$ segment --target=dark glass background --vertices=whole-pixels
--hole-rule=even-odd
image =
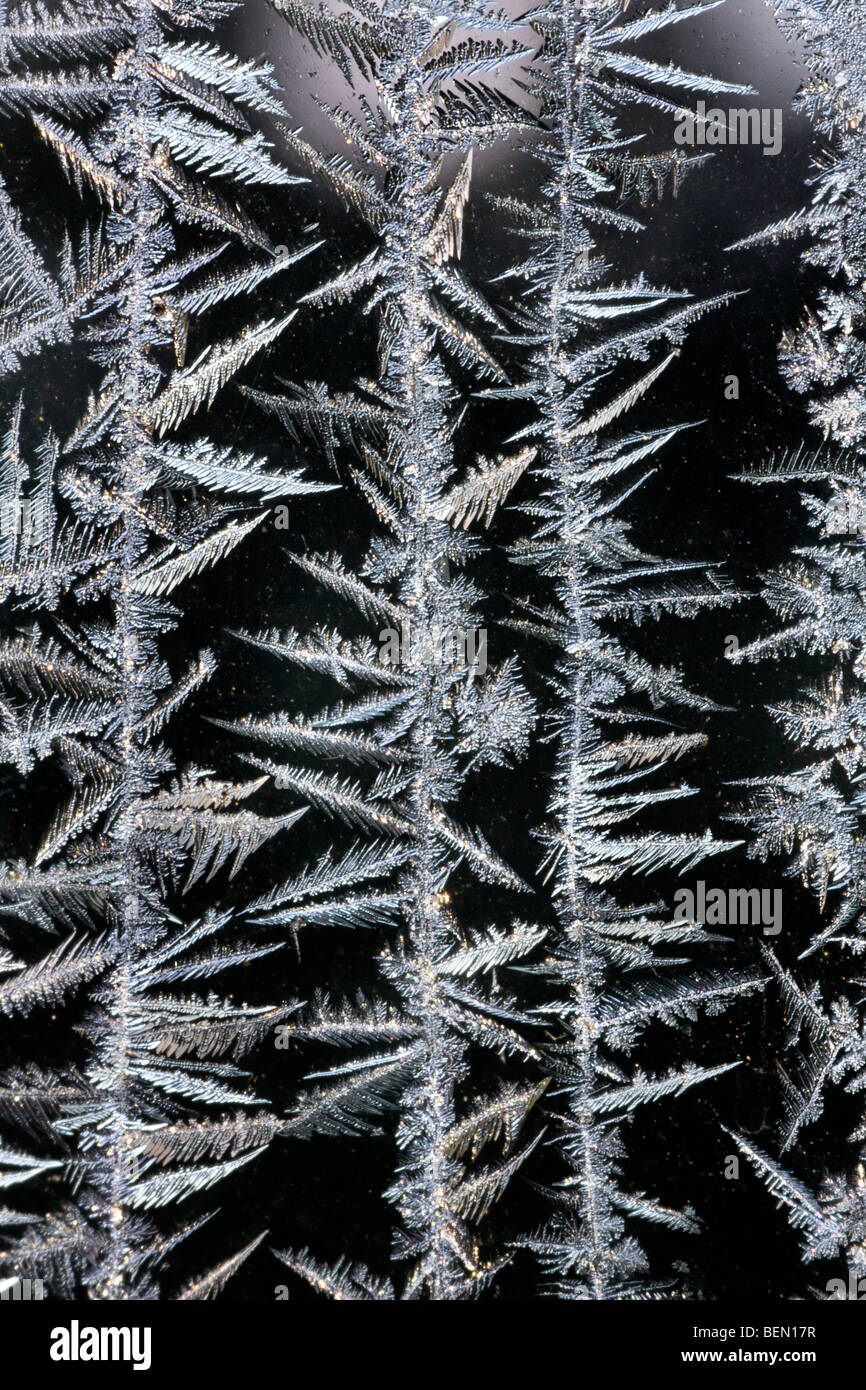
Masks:
[[[813,135],[789,105],[804,72],[760,0],[732,3],[644,42],[644,55],[755,86],[758,96],[707,101],[783,108],[783,145],[775,159],[753,146],[723,148],[685,181],[677,197],[627,206],[646,226],[641,236],[605,245],[617,272],[704,296],[742,292],[693,327],[680,356],[629,420],[630,427],[702,420],[659,454],[653,477],[628,504],[635,537],[654,553],[722,563],[745,597],[727,610],[642,627],[633,638],[645,655],[682,668],[692,686],[728,708],[707,720],[708,746],[682,767],[698,794],[669,823],[738,838],[724,818],[738,794],[729,783],[791,764],[764,706],[810,680],[806,662],[735,667],[723,658],[728,634],[744,642],[771,629],[772,617],[759,599],[760,576],[806,540],[805,516],[793,488],[753,487],[732,479],[806,434],[805,413],[778,376],[776,347],[783,328],[797,320],[813,289],[796,245],[727,254],[724,247],[804,204]],[[805,1297],[833,1271],[799,1265],[796,1236],[744,1162],[739,1180],[725,1180],[726,1124],[773,1152],[781,1110],[778,1070],[785,1040],[781,1006],[772,991],[680,1031],[652,1027],[635,1052],[639,1064],[654,1070],[692,1058],[708,1066],[743,1057],[739,1069],[635,1117],[625,1128],[630,1182],[670,1204],[692,1204],[704,1224],[702,1235],[687,1238],[650,1227],[640,1234],[658,1270],[687,1260],[698,1295],[715,1300]],[[340,458],[338,479],[314,442],[291,440],[232,385],[222,391],[213,410],[184,428],[266,453],[276,467],[304,463],[311,477],[346,484],[341,492],[290,502],[291,529],[279,533],[269,518],[227,561],[183,589],[184,617],[163,648],[175,668],[202,644],[215,649],[221,668],[166,732],[180,765],[191,762],[241,779],[240,744],[204,717],[316,709],[337,692],[236,642],[226,629],[334,624],[355,632],[355,617],[303,576],[289,557],[295,551],[339,549],[350,563],[362,557],[373,526]],[[346,1255],[387,1273],[393,1212],[381,1198],[396,1156],[389,1137],[281,1143],[194,1209],[220,1211],[178,1255],[165,1294],[267,1229],[266,1247],[309,1247],[321,1260]],[[315,180],[303,187],[252,195],[252,209],[275,243],[291,245],[314,222],[326,245],[244,302],[233,301],[194,326],[188,359],[241,324],[279,315],[301,294],[371,249],[369,237],[333,194]],[[551,763],[551,745],[536,739],[531,755],[515,769],[480,771],[466,786],[463,810],[526,879],[538,886],[538,897],[520,901],[458,883],[458,913],[469,928],[549,916],[531,831],[544,818]],[[288,332],[241,375],[246,384],[279,391],[279,380],[319,380],[338,390],[375,371],[375,324],[339,307],[300,313]],[[350,89],[260,0],[247,0],[223,36],[241,56],[263,55],[274,64],[293,127],[330,152],[344,144],[313,100],[354,103]],[[321,930],[231,977],[234,994],[250,1002],[303,999],[325,984],[335,998],[374,982],[370,933]],[[506,290],[490,283],[520,252],[485,195],[499,191],[532,197],[540,172],[531,155],[507,143],[479,157],[464,241],[465,269],[507,313]],[[65,219],[80,227],[82,205],[25,121],[10,121],[0,151],[0,166],[29,233],[50,262],[57,255]],[[519,649],[533,693],[544,703],[550,657],[501,626],[527,578],[504,562],[503,548],[530,524],[516,504],[530,500],[535,482],[525,476],[492,529],[476,574],[491,596],[488,617],[490,662]],[[23,391],[32,419],[66,437],[97,378],[80,348],[44,352],[9,388]],[[321,854],[329,842],[352,839],[311,810],[293,831],[272,841],[230,885],[224,871],[197,902],[241,903]],[[541,1227],[550,1209],[540,1187],[564,1176],[554,1150],[544,1141],[487,1220],[485,1231],[500,1248]],[[25,782],[4,772],[0,828],[5,852],[16,857],[32,850],[64,790],[63,779],[45,765]],[[57,1017],[35,1015],[28,1029],[0,1032],[0,1055],[58,1061],[85,1053],[75,1029],[81,999]],[[789,1159],[807,1181],[846,1163],[856,1106],[837,1099]],[[267,1039],[251,1060],[263,1095],[288,1108],[303,1074],[332,1060],[314,1048],[278,1053]],[[522,409],[474,400],[456,439],[458,463],[501,449],[503,437],[527,423]],[[262,1248],[228,1286],[227,1298],[267,1301],[286,1283],[294,1299],[314,1296]],[[781,866],[756,864],[734,848],[685,879],[725,887],[779,887]],[[786,880],[780,956],[793,962],[815,923],[815,904]],[[535,1278],[531,1257],[519,1251],[485,1297],[530,1298]],[[729,947],[706,947],[706,960],[758,968],[759,940],[747,927],[733,927]],[[647,149],[670,145],[671,121],[646,110]],[[288,794],[270,791],[257,804],[265,813],[290,809]],[[659,874],[651,896],[671,906],[676,882]],[[514,348],[496,347],[515,379],[521,362]],[[725,400],[725,377],[739,378],[739,400]],[[649,901],[646,885],[634,887],[634,901]]]

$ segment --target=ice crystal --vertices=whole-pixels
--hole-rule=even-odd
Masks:
[[[350,700],[304,721],[282,711],[237,727],[272,750],[249,761],[320,812],[370,836],[336,863],[328,855],[305,883],[292,882],[271,898],[269,920],[297,921],[297,892],[316,893],[318,921],[390,928],[379,940],[383,1002],[326,1001],[294,1025],[298,1036],[350,1049],[350,1059],[317,1075],[315,1089],[299,1099],[292,1123],[296,1133],[353,1134],[369,1128],[384,1110],[398,1108],[399,1169],[387,1189],[401,1222],[394,1252],[405,1270],[400,1297],[468,1298],[488,1283],[497,1266],[481,1249],[474,1227],[531,1151],[519,1138],[524,1117],[540,1094],[537,1082],[476,1096],[471,1078],[472,1046],[527,1059],[536,1053],[521,1032],[528,1021],[492,974],[533,951],[543,933],[520,924],[468,931],[452,904],[453,881],[493,884],[518,894],[526,887],[479,827],[466,822],[458,800],[469,769],[522,754],[535,715],[513,658],[487,665],[450,638],[479,632],[481,593],[459,571],[473,550],[454,528],[495,507],[529,462],[525,449],[457,484],[454,437],[462,402],[449,373],[455,363],[483,381],[505,377],[483,338],[499,319],[457,267],[475,149],[526,119],[489,81],[499,67],[527,55],[504,34],[505,18],[471,6],[443,18],[440,7],[357,4],[336,18],[325,10],[277,0],[274,7],[349,75],[373,75],[377,106],[363,102],[364,119],[332,113],[363,155],[362,165],[324,156],[296,134],[291,146],[362,217],[376,241],[373,251],[305,298],[308,306],[345,304],[362,295],[379,316],[380,377],[350,394],[307,382],[280,396],[255,391],[254,399],[291,429],[353,447],[361,462],[352,471],[381,528],[358,574],[337,555],[300,555],[303,571],[356,609],[373,631],[363,640],[344,641],[325,632],[249,635],[284,661],[312,666],[354,693]],[[308,1254],[285,1253],[288,1264],[333,1297],[383,1297],[364,1265],[325,1266]],[[445,156],[458,156],[457,171],[443,186],[440,177]],[[307,765],[310,761],[353,765],[351,776]],[[491,37],[461,39],[460,26],[486,32]],[[476,1156],[496,1144],[501,1154],[484,1164]],[[387,632],[396,637],[393,661],[381,643]]]
[[[278,1127],[239,1061],[285,1013],[215,993],[211,982],[226,969],[276,949],[239,934],[232,910],[190,914],[180,894],[230,860],[234,871],[266,840],[291,826],[297,815],[266,821],[242,805],[263,779],[230,783],[191,765],[175,770],[163,727],[215,671],[215,656],[204,648],[173,672],[159,653],[159,638],[176,623],[175,597],[188,579],[227,555],[265,515],[232,516],[231,498],[273,498],[312,488],[299,474],[273,475],[262,461],[186,431],[180,443],[164,436],[210,404],[221,388],[289,322],[256,322],[184,364],[191,319],[273,271],[268,241],[227,190],[234,184],[295,182],[249,125],[246,111],[279,110],[270,73],[182,31],[209,26],[233,7],[194,0],[180,12],[142,0],[82,5],[22,5],[4,14],[2,101],[25,113],[81,194],[91,226],[65,255],[55,284],[29,245],[3,194],[4,366],[12,372],[25,352],[69,338],[72,319],[87,309],[86,347],[101,379],[70,438],[36,437],[30,396],[15,407],[2,435],[2,489],[12,517],[3,528],[0,585],[13,604],[15,632],[2,643],[2,756],[25,777],[47,759],[65,776],[69,790],[31,859],[2,866],[4,939],[0,1010],[11,1016],[61,1005],[72,991],[88,986],[86,1062],[58,1073],[30,1058],[3,1076],[0,1108],[29,1146],[4,1153],[3,1186],[34,1185],[64,1166],[66,1197],[54,1181],[40,1216],[4,1244],[2,1267],[10,1276],[45,1277],[55,1295],[115,1299],[159,1297],[158,1270],[201,1217],[171,1231],[146,1214],[213,1186],[261,1153]],[[256,1242],[175,1295],[200,1300],[219,1290]],[[201,230],[192,252],[183,224]]]
[[[866,1055],[860,982],[850,976],[850,953],[862,955],[866,872],[863,856],[864,695],[862,658],[866,432],[861,404],[866,383],[863,229],[866,164],[861,130],[866,100],[866,26],[862,12],[831,0],[817,4],[786,1],[773,6],[782,28],[803,45],[809,74],[796,100],[827,145],[812,167],[813,196],[810,207],[738,243],[745,248],[790,236],[807,237],[803,261],[821,269],[823,285],[801,324],[785,334],[780,347],[781,369],[792,391],[808,395],[808,414],[824,438],[807,442],[745,477],[756,484],[798,480],[815,538],[782,569],[764,577],[765,597],[784,626],[738,650],[733,661],[791,658],[801,653],[820,658],[822,671],[795,699],[781,701],[770,711],[791,746],[792,770],[776,777],[757,779],[742,818],[751,830],[753,855],[786,861],[786,872],[813,891],[823,916],[792,970],[770,955],[789,1026],[787,1045],[793,1058],[783,1073],[782,1153],[793,1148],[802,1130],[820,1120],[828,1094],[843,1081],[849,1091],[862,1091]],[[742,1136],[741,1148],[804,1236],[804,1259],[811,1260],[842,1254],[855,1281],[863,1272],[862,1147],[849,1172],[826,1179],[817,1193]],[[820,981],[810,974],[818,960],[839,961]],[[860,1144],[863,1126],[850,1138]]]
[[[525,628],[558,653],[547,732],[557,749],[554,785],[541,841],[557,926],[540,971],[551,997],[541,1009],[562,1031],[546,1055],[555,1085],[560,1151],[566,1168],[552,1226],[531,1242],[542,1263],[547,1291],[569,1299],[649,1297],[662,1291],[630,1229],[633,1218],[693,1232],[694,1212],[670,1210],[624,1184],[620,1167],[624,1149],[618,1121],[639,1105],[665,1100],[733,1066],[703,1068],[690,1064],[650,1077],[627,1057],[632,1044],[651,1019],[672,1023],[756,988],[757,974],[688,965],[704,936],[701,925],[668,922],[661,903],[635,907],[613,893],[613,883],[629,874],[636,882],[664,867],[683,873],[726,847],[708,832],[679,834],[646,828],[626,836],[618,827],[694,790],[686,783],[665,787],[660,774],[667,764],[701,745],[703,735],[679,732],[659,711],[708,712],[713,702],[686,689],[677,671],[647,662],[622,636],[622,624],[665,613],[689,616],[728,600],[724,584],[712,571],[642,553],[631,540],[619,507],[647,479],[646,463],[680,433],[681,425],[629,432],[618,424],[674,363],[687,329],[720,301],[697,301],[644,280],[616,281],[598,246],[599,227],[612,223],[625,231],[638,230],[635,221],[610,205],[629,167],[613,114],[634,101],[675,110],[665,91],[736,91],[725,83],[645,61],[632,46],[644,36],[701,13],[701,7],[666,10],[623,23],[618,4],[592,3],[543,6],[531,18],[544,39],[545,69],[535,88],[548,134],[540,149],[529,147],[545,163],[541,200],[535,205],[503,200],[529,250],[511,274],[529,285],[517,340],[529,349],[529,369],[518,386],[491,389],[490,397],[529,399],[539,415],[521,437],[539,445],[540,498],[527,507],[534,529],[513,556],[553,585],[554,603],[526,606]],[[680,178],[691,161],[674,152],[654,161]],[[615,386],[597,387],[612,373]]]

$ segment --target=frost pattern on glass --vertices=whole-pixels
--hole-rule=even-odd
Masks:
[[[363,120],[341,109],[330,114],[361,155],[359,162],[325,157],[298,135],[290,141],[310,169],[326,179],[369,228],[374,248],[306,299],[308,305],[359,303],[378,318],[379,377],[351,391],[307,381],[286,394],[250,393],[292,431],[308,431],[330,450],[351,446],[353,478],[370,504],[377,530],[357,574],[337,554],[296,556],[302,571],[356,608],[371,635],[350,642],[329,631],[247,634],[282,660],[318,669],[352,697],[304,722],[283,711],[236,726],[274,751],[250,761],[319,812],[356,828],[369,838],[336,864],[329,858],[273,896],[274,921],[304,916],[288,904],[314,884],[317,897],[339,890],[322,909],[332,924],[376,925],[382,999],[333,1001],[307,1011],[294,1027],[299,1037],[350,1049],[296,1105],[294,1132],[346,1135],[376,1128],[383,1113],[397,1108],[398,1169],[382,1182],[400,1220],[393,1253],[403,1271],[399,1288],[359,1263],[327,1266],[308,1252],[284,1251],[285,1263],[333,1298],[461,1299],[476,1294],[497,1273],[497,1258],[484,1251],[474,1229],[537,1142],[520,1138],[525,1118],[541,1091],[537,1076],[478,1093],[471,1067],[471,1050],[531,1060],[537,1051],[523,1036],[527,1019],[498,977],[535,948],[543,934],[516,919],[471,932],[461,925],[451,895],[490,883],[519,896],[529,889],[457,803],[468,771],[523,754],[535,715],[514,659],[481,660],[482,594],[464,572],[475,547],[461,523],[494,507],[529,464],[527,450],[480,465],[468,481],[456,481],[454,436],[468,396],[451,379],[454,364],[482,382],[506,380],[484,339],[501,321],[458,267],[475,150],[527,119],[495,86],[498,69],[529,56],[507,33],[511,21],[483,6],[452,7],[354,4],[337,18],[322,9],[276,0],[274,7],[351,78],[375,84],[376,105],[361,100]],[[443,159],[457,155],[457,170],[442,184]],[[276,759],[288,752],[315,764]]]
[[[56,1008],[74,991],[88,990],[86,1065],[55,1071],[33,1056],[3,1075],[0,1105],[16,1136],[3,1153],[3,1187],[23,1187],[26,1216],[3,1215],[15,1235],[1,1254],[4,1275],[46,1279],[55,1297],[157,1298],[174,1249],[202,1220],[157,1229],[147,1213],[214,1186],[261,1153],[278,1127],[239,1061],[284,1012],[215,993],[213,982],[225,968],[276,948],[247,939],[230,911],[184,912],[183,893],[230,862],[234,873],[270,837],[289,828],[297,816],[265,821],[243,805],[262,781],[226,782],[195,766],[175,767],[161,731],[215,670],[215,654],[204,648],[173,670],[159,653],[159,637],[176,624],[184,583],[231,552],[265,516],[243,504],[313,488],[300,474],[274,475],[257,458],[220,446],[202,433],[172,439],[174,427],[209,408],[224,385],[289,322],[257,321],[186,362],[188,332],[198,314],[285,268],[237,198],[244,184],[293,184],[245,113],[282,110],[269,69],[237,60],[203,35],[234,6],[195,0],[184,6],[89,1],[57,8],[23,5],[5,12],[0,40],[7,68],[2,101],[31,115],[36,129],[81,195],[87,225],[67,246],[54,284],[26,242],[4,194],[4,367],[14,372],[23,354],[69,337],[72,321],[86,309],[84,344],[100,380],[69,439],[36,427],[37,401],[22,398],[2,432],[2,491],[14,514],[0,538],[0,589],[12,603],[16,630],[0,647],[3,758],[25,776],[49,758],[69,785],[32,858],[2,866],[3,935],[0,1010],[12,1017]],[[216,1294],[261,1237],[170,1297],[201,1299]]]
[[[866,518],[866,359],[862,337],[866,319],[864,242],[866,157],[862,131],[866,101],[866,18],[861,8],[829,0],[814,5],[785,0],[772,6],[783,29],[804,46],[809,74],[796,100],[827,148],[812,167],[810,206],[738,243],[743,249],[790,237],[807,238],[802,262],[821,271],[822,287],[800,323],[783,336],[779,354],[782,373],[791,390],[803,396],[815,431],[799,448],[744,476],[756,485],[795,481],[806,485],[800,495],[815,535],[782,570],[764,576],[764,596],[783,626],[738,651],[733,661],[789,660],[799,654],[821,658],[821,678],[796,676],[797,697],[778,702],[770,711],[791,747],[791,772],[755,780],[741,818],[751,832],[751,854],[787,863],[786,872],[813,892],[821,915],[811,940],[790,966],[767,949],[767,963],[778,985],[789,1030],[786,1041],[790,1059],[784,1072],[779,1154],[791,1153],[803,1131],[821,1118],[828,1095],[843,1083],[847,1091],[862,1092],[866,1059],[862,990],[855,961],[862,955],[866,873],[863,851],[864,671],[861,638],[864,626],[864,522]],[[848,1171],[827,1176],[816,1190],[742,1135],[739,1145],[802,1235],[805,1261],[842,1257],[854,1282],[866,1273],[864,1249],[865,1127],[862,1122],[849,1138],[854,1150]],[[848,1297],[848,1284],[833,1279],[814,1298]]]
[[[564,1173],[551,1226],[529,1242],[541,1260],[544,1291],[565,1299],[663,1297],[672,1280],[655,1279],[631,1226],[643,1220],[691,1233],[698,1229],[691,1209],[671,1210],[622,1180],[623,1140],[619,1122],[643,1104],[662,1103],[738,1063],[705,1068],[690,1064],[649,1076],[628,1055],[633,1042],[652,1019],[672,1024],[721,1007],[760,984],[754,972],[689,962],[706,937],[700,922],[670,922],[663,903],[637,904],[612,886],[628,876],[635,883],[665,867],[683,874],[728,847],[709,833],[677,834],[650,829],[626,835],[619,827],[695,790],[686,783],[665,784],[665,767],[705,742],[702,734],[681,732],[681,714],[711,712],[713,702],[688,690],[674,669],[651,664],[630,647],[620,625],[670,613],[688,617],[729,600],[728,588],[715,571],[641,553],[618,509],[649,476],[644,466],[687,425],[629,432],[618,421],[643,400],[675,360],[688,328],[725,300],[700,301],[644,280],[620,281],[598,247],[598,230],[612,223],[625,234],[641,230],[637,222],[611,205],[617,188],[630,188],[646,157],[633,155],[614,123],[617,111],[634,102],[677,112],[666,92],[738,92],[726,83],[644,61],[632,47],[643,36],[702,13],[702,7],[666,10],[623,23],[619,4],[546,5],[532,14],[543,40],[546,71],[534,87],[549,134],[530,150],[545,162],[544,198],[536,206],[501,200],[528,245],[528,256],[511,271],[529,287],[518,339],[530,349],[529,369],[521,385],[487,392],[500,398],[528,398],[538,409],[538,419],[524,434],[539,450],[540,497],[526,508],[533,530],[512,557],[547,579],[557,597],[543,608],[526,603],[525,627],[558,652],[553,704],[547,713],[547,734],[557,747],[555,782],[541,839],[544,871],[559,925],[540,971],[551,998],[541,1010],[562,1033],[547,1052]],[[677,185],[697,159],[675,152],[654,157],[655,180]]]

